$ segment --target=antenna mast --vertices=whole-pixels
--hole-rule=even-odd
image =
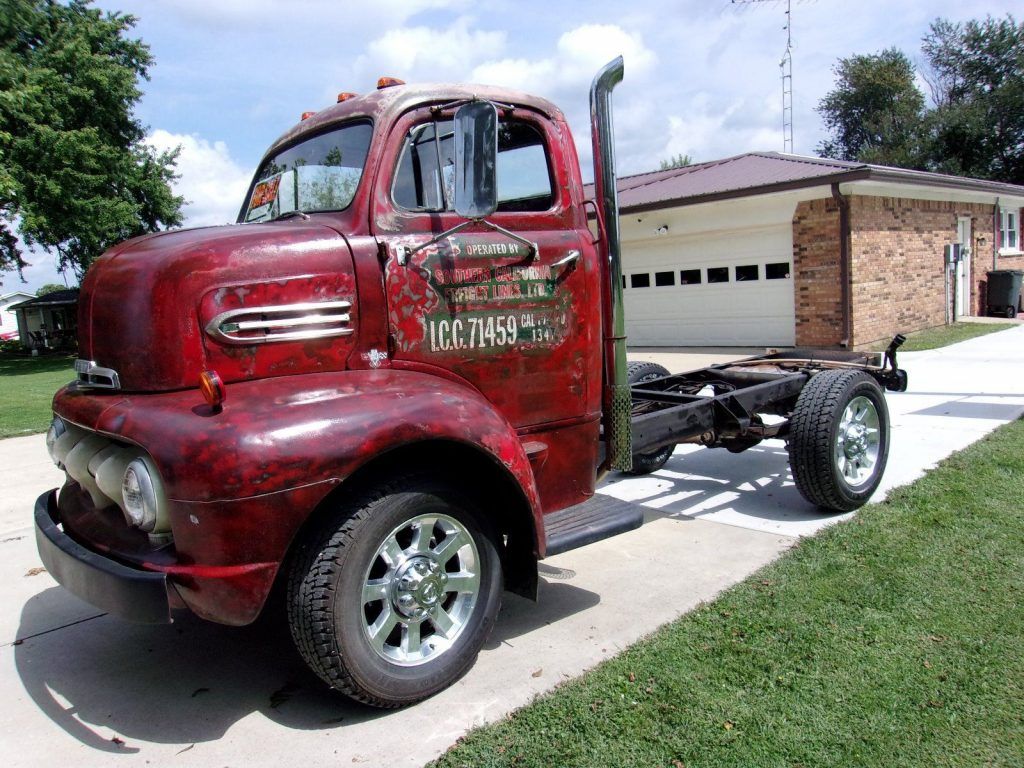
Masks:
[[[783,97],[783,133],[784,153],[793,153],[793,102],[792,79],[792,58],[791,54],[792,44],[792,27],[791,0],[786,0],[786,23],[787,41],[786,48],[780,63]]]
[[[794,149],[793,134],[793,96],[792,73],[792,27],[791,0],[785,0],[786,23],[784,29],[787,33],[786,47],[779,65],[781,74],[782,88],[782,118],[783,140],[783,152],[792,153]],[[745,5],[766,2],[776,2],[780,0],[730,0],[734,4]]]

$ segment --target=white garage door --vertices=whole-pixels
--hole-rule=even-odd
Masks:
[[[709,233],[687,237],[666,236],[623,245],[627,336],[630,346],[792,346],[795,341],[795,326],[792,269],[792,226],[788,223],[739,232]]]

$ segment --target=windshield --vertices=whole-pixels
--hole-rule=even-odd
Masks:
[[[291,212],[337,211],[348,207],[354,196],[366,159],[373,127],[367,122],[346,125],[310,138],[286,149],[268,159],[259,169],[244,215],[244,222],[258,222],[271,220]]]

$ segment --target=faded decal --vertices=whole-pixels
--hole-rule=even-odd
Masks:
[[[571,334],[571,295],[559,287],[559,270],[531,259],[527,247],[513,241],[451,237],[414,253],[405,267],[389,261],[388,280],[391,287],[391,319],[399,349],[406,352],[418,351],[432,355],[450,353],[463,355],[552,348]]]
[[[459,313],[454,317],[446,316],[428,318],[428,349],[432,352],[487,350],[500,350],[518,346],[550,345],[565,336],[566,317],[558,311],[535,310],[530,312],[510,313],[487,311],[470,311]]]

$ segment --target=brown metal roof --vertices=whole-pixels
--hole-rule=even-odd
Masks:
[[[935,186],[1005,195],[1024,196],[1024,186],[853,162],[770,152],[754,152],[714,161],[679,168],[621,177],[617,185],[621,211],[636,212],[820,185],[868,179],[906,184]],[[592,185],[588,185],[587,194],[593,196]]]

